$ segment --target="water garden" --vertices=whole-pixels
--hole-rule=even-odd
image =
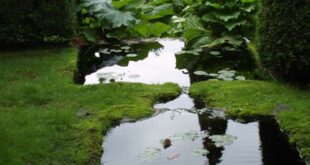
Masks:
[[[210,0],[66,0],[62,2],[41,2],[29,1],[20,3],[14,11],[9,10],[14,2],[0,1],[0,14],[6,13],[8,17],[0,17],[4,23],[0,28],[0,39],[1,45],[0,56],[0,164],[101,164],[105,165],[184,164],[234,164],[238,165],[277,164],[304,165],[309,163],[310,151],[310,110],[309,76],[310,71],[308,50],[309,32],[309,4],[306,0],[298,2],[293,1],[237,0],[218,1]]]

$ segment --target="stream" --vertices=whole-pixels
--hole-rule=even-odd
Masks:
[[[93,46],[82,48],[80,58],[78,63],[79,71],[75,77],[76,81],[85,85],[115,82],[139,82],[149,84],[159,84],[167,82],[177,83],[183,90],[182,94],[173,100],[163,103],[158,103],[153,106],[155,112],[153,116],[133,122],[123,122],[108,132],[103,142],[104,152],[101,159],[101,164],[106,165],[157,165],[161,164],[168,165],[213,165],[217,164],[224,165],[274,165],[278,164],[305,165],[304,161],[300,157],[298,151],[288,143],[287,137],[281,132],[277,123],[274,119],[263,119],[256,121],[249,122],[232,120],[226,117],[223,111],[201,106],[204,104],[199,101],[192,99],[188,94],[188,90],[191,84],[202,75],[201,72],[195,72],[199,74],[189,73],[189,70],[182,68],[177,68],[177,52],[180,52],[185,45],[182,41],[175,39],[158,39],[156,42],[102,46],[102,45]]]

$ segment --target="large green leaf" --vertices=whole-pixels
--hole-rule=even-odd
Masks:
[[[145,20],[149,20],[161,18],[165,16],[173,15],[174,14],[173,5],[170,3],[165,4],[157,6],[147,5],[143,8],[143,10],[141,14],[141,18]]]
[[[185,28],[188,29],[194,29],[202,31],[206,30],[205,29],[202,23],[201,24],[201,19],[197,16],[193,15],[188,17],[187,16],[186,21]]]
[[[206,13],[208,14],[204,14],[202,17],[202,20],[206,22],[210,22],[217,23],[218,21],[218,19],[212,14],[214,13]]]
[[[124,26],[128,26],[132,24],[136,20],[132,13],[130,12],[126,12],[116,9],[113,5],[111,0],[83,0],[81,4],[83,7],[87,7],[91,13],[101,21],[104,23],[102,24],[106,23],[111,24],[112,28]]]
[[[123,26],[121,25],[128,26],[133,23],[136,19],[133,17],[131,12],[124,12],[117,10],[112,10],[114,9],[108,10],[108,9],[98,14],[98,18],[100,18],[102,20],[106,20],[112,24],[112,28],[119,27]]]
[[[133,29],[143,36],[143,37],[154,36],[158,37],[163,33],[167,31],[171,28],[170,26],[163,23],[158,22],[154,23],[146,23],[144,22],[134,26]]]
[[[183,34],[183,38],[184,38],[186,42],[188,42],[194,38],[198,37],[203,34],[203,31],[195,29],[186,29]]]
[[[225,28],[229,30],[230,31],[231,31],[235,28],[239,26],[245,25],[247,22],[246,20],[234,20],[236,21],[231,21],[226,23],[225,26]]]
[[[188,44],[189,45],[194,48],[199,48],[203,46],[204,45],[212,43],[214,40],[214,39],[211,35],[207,34],[203,34],[205,35],[202,35],[189,41]]]
[[[214,8],[219,9],[223,8],[223,6],[221,4],[217,3],[213,3],[209,1],[208,2],[207,0],[206,5]]]
[[[133,2],[135,0],[113,0],[112,2],[115,8],[119,9]]]
[[[241,12],[239,11],[234,11],[230,12],[226,11],[215,11],[213,15],[218,19],[222,20],[222,21],[226,22],[232,19],[238,19],[241,14]]]

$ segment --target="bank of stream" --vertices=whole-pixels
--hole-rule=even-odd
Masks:
[[[267,165],[272,164],[285,164],[300,165],[305,164],[299,155],[298,151],[288,143],[288,139],[280,130],[275,120],[270,118],[253,121],[238,121],[227,118],[223,110],[216,110],[209,107],[204,107],[200,101],[192,99],[188,94],[190,84],[197,81],[206,80],[214,81],[223,80],[230,81],[251,78],[250,74],[243,71],[239,72],[236,68],[222,67],[217,67],[208,73],[203,70],[194,70],[178,66],[179,60],[183,60],[183,63],[191,63],[177,54],[185,47],[183,41],[168,39],[160,39],[154,42],[113,45],[96,45],[83,47],[81,51],[78,64],[79,70],[75,77],[76,81],[85,85],[119,82],[137,82],[151,84],[170,82],[177,83],[183,90],[182,94],[173,100],[163,103],[158,103],[154,105],[155,114],[148,118],[136,121],[125,121],[108,132],[103,143],[104,151],[100,164],[109,165],[131,164],[135,165],[156,164],[196,164],[236,164],[240,165],[261,164]]]

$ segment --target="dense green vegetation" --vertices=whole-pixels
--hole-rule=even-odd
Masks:
[[[36,50],[28,50],[0,52],[0,150],[0,164],[43,164],[86,164],[98,164],[102,153],[101,146],[103,135],[111,126],[125,117],[135,119],[148,116],[152,114],[152,104],[158,100],[178,95],[180,89],[176,84],[150,85],[122,83],[116,83],[92,86],[82,86],[73,84],[72,79],[76,64],[77,50],[72,48],[43,48]]]
[[[310,94],[309,90],[302,90],[282,84],[273,82],[255,81],[208,81],[206,82],[201,82],[193,84],[190,90],[190,94],[195,97],[202,97],[206,104],[208,106],[226,109],[227,114],[233,117],[250,117],[271,115],[275,115],[279,121],[280,125],[290,136],[290,141],[297,144],[300,147],[302,155],[307,158],[308,163],[310,156],[310,126],[310,104],[309,106],[310,98]]]
[[[113,39],[117,39],[119,40],[124,38],[139,37],[159,37],[168,31],[172,27],[165,20],[175,14],[174,10],[174,6],[170,0],[155,0],[151,1],[135,0],[125,0],[121,1],[117,0],[100,0],[96,1],[90,0],[81,0],[80,9],[79,15],[81,15],[81,27],[82,33],[85,39],[89,41],[94,41],[102,39],[110,40]],[[128,33],[124,33],[125,30]]]
[[[182,36],[185,40],[187,45],[190,49],[194,48],[215,46],[221,44],[230,44],[239,47],[243,42],[245,37],[251,37],[254,30],[254,14],[257,8],[255,0],[228,1],[223,2],[200,0],[156,0],[146,1],[128,0],[124,1],[114,0],[100,0],[96,1],[88,0],[82,0],[79,13],[82,17],[81,21],[84,37],[88,40],[93,41],[104,38],[109,39],[113,38],[118,39],[134,37],[141,37],[164,36],[177,37]],[[123,33],[124,29],[129,33]]]
[[[43,1],[29,0],[25,1],[13,0],[0,0],[0,20],[1,24],[0,29],[0,43],[12,44],[23,43],[36,43],[46,41],[61,41],[65,39],[69,39],[75,34],[76,26],[76,21],[75,0],[49,1]]]
[[[310,31],[309,33],[310,25],[310,4],[309,0],[301,0],[297,1],[291,0],[262,0],[262,10],[260,16],[259,39],[259,51],[262,63],[274,77],[286,80],[308,83],[310,82],[310,77],[304,75],[310,73],[310,55],[309,57],[310,48],[309,44],[310,40]]]

